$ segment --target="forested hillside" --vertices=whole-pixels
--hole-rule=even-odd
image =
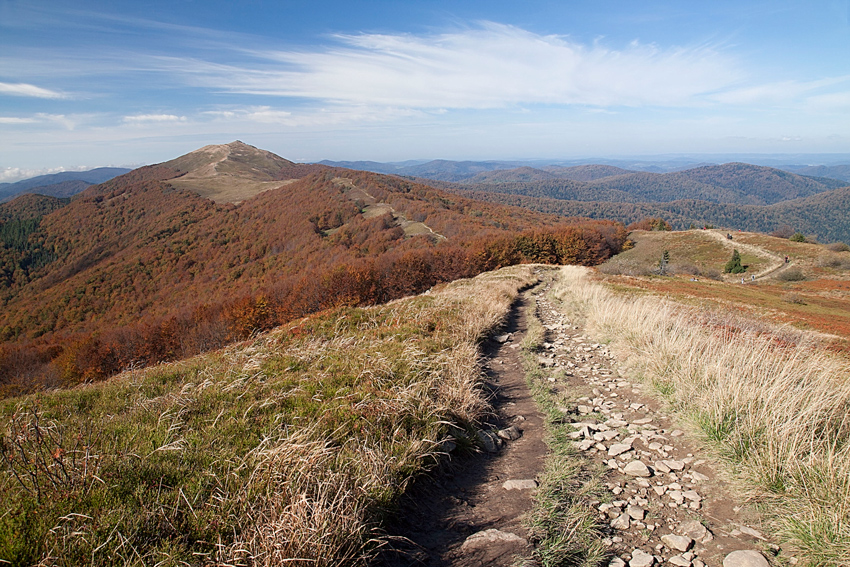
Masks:
[[[86,190],[66,205],[55,199],[24,197],[0,208],[3,261],[0,285],[0,332],[4,341],[0,355],[0,380],[7,395],[46,385],[55,386],[100,379],[126,367],[179,358],[219,346],[308,313],[336,306],[371,304],[423,291],[435,284],[502,266],[527,261],[595,264],[618,251],[626,236],[623,226],[610,222],[574,222],[524,209],[475,201],[398,178],[369,173],[310,166],[295,169],[305,176],[276,182],[277,188],[264,190],[238,204],[214,201],[200,195],[207,180],[220,181],[222,172],[245,177],[245,163],[268,162],[269,156],[233,146],[223,152],[241,156],[235,163],[213,151],[211,163],[188,157],[179,168],[150,165]],[[276,174],[260,173],[254,179],[266,185],[269,177],[287,178],[294,166],[284,164]]]
[[[736,230],[770,233],[784,227],[788,227],[825,243],[840,241],[850,243],[850,187],[844,187],[805,198],[782,202],[767,206],[723,204],[692,200],[682,200],[665,203],[631,203],[559,200],[551,198],[539,198],[479,191],[457,191],[461,196],[527,208],[545,213],[565,216],[615,220],[627,224],[649,217],[664,218],[676,229],[711,225]]]
[[[736,205],[766,205],[814,195],[845,186],[845,182],[832,179],[807,177],[772,168],[739,163],[706,166],[670,173],[630,172],[608,176],[618,168],[600,167],[575,171],[588,180],[573,179],[560,172],[577,168],[548,169],[548,174],[555,175],[563,179],[552,179],[540,174],[534,175],[526,168],[493,172],[477,176],[454,185],[432,182],[436,186],[480,192],[484,191],[541,198],[582,201],[600,201],[630,203],[662,203],[685,199]]]

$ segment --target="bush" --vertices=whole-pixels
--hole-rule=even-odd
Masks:
[[[630,231],[635,230],[658,231],[671,231],[672,227],[668,222],[660,218],[645,218],[640,221],[630,224],[626,229]]]
[[[793,229],[788,225],[786,224],[779,227],[770,234],[773,236],[779,238],[783,238],[787,239],[791,237],[794,233]]]
[[[775,276],[778,280],[787,282],[800,281],[805,280],[806,278],[802,271],[797,268],[791,268],[781,271]]]
[[[803,243],[807,241],[805,236],[801,233],[797,232],[788,238],[790,239],[788,240],[795,242],[801,242]]]
[[[782,296],[782,300],[788,303],[800,305],[805,305],[806,303],[802,296],[796,293],[787,293]]]
[[[843,242],[836,242],[827,245],[826,248],[833,252],[845,252],[850,251],[850,245]]]
[[[724,267],[724,273],[728,273],[737,274],[745,272],[746,268],[742,264],[740,253],[735,248],[731,257]]]

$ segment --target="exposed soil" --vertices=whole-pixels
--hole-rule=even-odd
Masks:
[[[544,423],[528,390],[519,356],[519,345],[526,332],[525,308],[526,300],[523,294],[513,306],[504,332],[511,336],[491,339],[484,345],[486,387],[491,393],[495,413],[481,429],[498,431],[515,425],[523,434],[517,439],[504,441],[496,452],[481,451],[458,455],[454,452],[450,461],[432,474],[422,478],[405,494],[389,532],[395,538],[391,549],[383,553],[377,564],[388,566],[408,565],[437,566],[508,566],[514,564],[517,556],[528,556],[532,550],[526,539],[526,530],[522,523],[523,515],[531,509],[534,488],[507,489],[503,484],[509,480],[532,481],[542,470],[547,451],[544,441]]]

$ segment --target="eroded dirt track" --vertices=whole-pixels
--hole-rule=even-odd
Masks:
[[[527,297],[524,293],[513,307],[504,334],[488,341],[485,347],[486,386],[493,396],[494,415],[481,429],[502,433],[502,437],[521,436],[513,440],[491,435],[491,441],[500,445],[478,453],[456,456],[441,470],[418,481],[403,499],[392,533],[396,538],[392,550],[383,554],[379,564],[388,566],[415,565],[430,566],[507,566],[515,564],[515,556],[528,556],[531,550],[521,518],[530,510],[537,476],[542,470],[547,451],[544,441],[544,423],[528,390],[520,360],[520,342],[526,333],[525,306]]]

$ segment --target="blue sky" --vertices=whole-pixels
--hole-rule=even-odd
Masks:
[[[573,158],[662,154],[765,153],[850,153],[850,0],[689,2],[617,0],[535,1],[360,1],[180,0],[139,2],[83,0],[73,2],[0,0],[0,182],[58,169],[161,162],[204,145],[239,139],[296,161],[349,160]]]

